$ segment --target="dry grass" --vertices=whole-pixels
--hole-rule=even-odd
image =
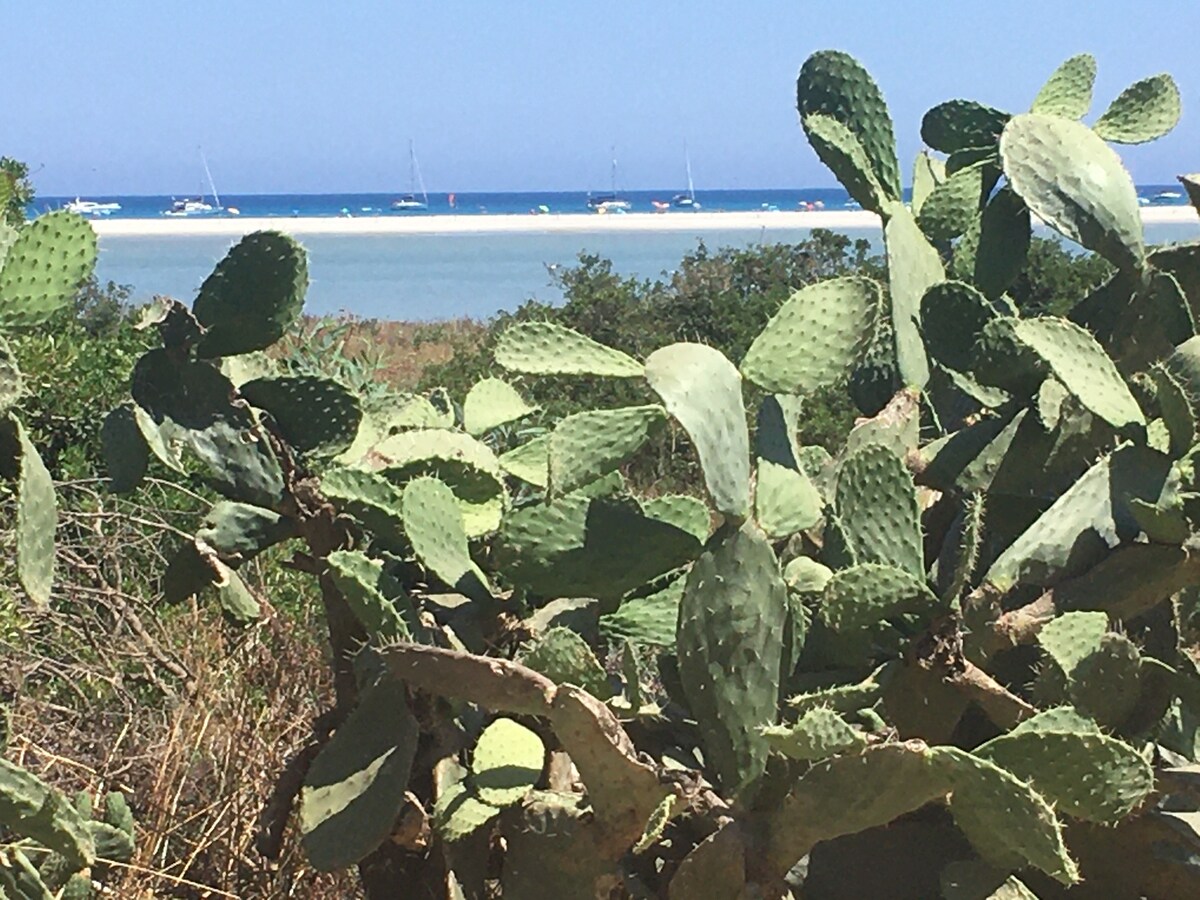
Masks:
[[[68,793],[86,791],[98,802],[110,790],[126,793],[137,824],[136,854],[130,865],[96,871],[115,896],[126,898],[352,898],[360,896],[354,873],[318,874],[306,862],[292,821],[277,860],[265,860],[255,848],[259,819],[277,777],[290,757],[309,742],[312,722],[333,702],[316,601],[292,616],[271,613],[249,630],[226,624],[212,603],[159,611],[127,588],[114,566],[135,547],[144,558],[155,555],[174,527],[148,509],[117,508],[86,485],[63,491],[68,511],[59,550],[60,569],[54,611],[26,618],[21,639],[3,642],[0,695],[11,698],[12,728],[7,756]]]
[[[479,321],[465,318],[428,323],[386,321],[341,315],[337,317],[306,317],[296,331],[277,344],[273,350],[283,357],[296,352],[311,352],[312,348],[333,347],[344,359],[355,362],[372,371],[374,380],[398,390],[412,390],[427,367],[446,362],[461,349],[473,347],[482,339],[487,327]]]

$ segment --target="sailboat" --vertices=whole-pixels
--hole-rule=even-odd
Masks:
[[[617,161],[615,155],[615,146],[612,150],[611,179],[611,191],[605,194],[589,195],[587,202],[588,208],[599,213],[624,212],[631,208],[631,203],[627,200],[618,196],[616,189],[616,181]]]
[[[410,168],[410,192],[391,202],[391,209],[399,211],[422,211],[428,209],[428,198],[416,159],[413,141],[409,141]],[[418,184],[420,185],[420,200],[415,192]]]
[[[201,148],[199,152],[201,160],[213,200],[211,204],[205,201],[204,195],[179,199],[172,198],[172,206],[163,214],[177,217],[184,216],[210,214],[221,212],[223,208],[205,156]]]
[[[674,208],[695,210],[700,209],[700,204],[696,201],[692,173],[690,165],[690,158],[685,144],[685,161],[687,180],[687,192],[675,195],[672,199],[671,204]]]

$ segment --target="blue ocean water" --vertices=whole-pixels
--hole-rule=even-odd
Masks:
[[[581,252],[594,253],[612,260],[616,271],[631,278],[650,279],[668,276],[702,239],[709,248],[803,241],[809,229],[753,229],[706,231],[562,233],[308,235],[302,239],[309,253],[310,288],[305,310],[317,315],[343,312],[367,318],[433,320],[463,316],[484,318],[533,298],[551,303],[562,299],[547,269],[572,264]],[[190,235],[110,236],[101,239],[97,277],[132,286],[136,302],[164,293],[190,302],[206,275],[231,246],[231,238]],[[372,194],[222,196],[223,205],[237,207],[243,216],[322,217],[341,215],[343,210],[384,210],[393,195]],[[446,195],[430,195],[430,213],[469,215],[525,213],[544,204],[554,211],[587,214],[585,193],[460,194],[452,211]],[[798,203],[822,201],[827,209],[845,209],[849,197],[839,189],[698,192],[697,197],[706,210],[795,209]],[[170,197],[92,197],[86,199],[122,204],[112,217],[157,218],[169,207]],[[1146,238],[1154,243],[1200,238],[1200,225],[1148,225]],[[1140,193],[1156,205],[1181,203],[1169,186],[1148,186]],[[625,193],[635,209],[649,211],[651,199],[670,199],[671,191]],[[881,250],[879,228],[838,229],[869,241]],[[37,212],[63,205],[68,198],[39,198]],[[378,211],[378,215],[425,215]],[[686,210],[668,213],[685,219]]]

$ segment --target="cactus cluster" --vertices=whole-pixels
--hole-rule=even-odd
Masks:
[[[1065,888],[1102,871],[1116,896],[1168,896],[1167,884],[1200,894],[1190,770],[1200,759],[1200,670],[1180,645],[1179,592],[1196,585],[1198,398],[1194,309],[1200,308],[1200,249],[1146,247],[1129,176],[1106,141],[1150,140],[1175,124],[1179,93],[1165,75],[1137,83],[1088,128],[1094,61],[1068,60],[1021,115],[958,99],[934,108],[921,125],[926,143],[912,208],[902,202],[893,127],[882,93],[863,67],[845,53],[818,52],[801,67],[796,105],[808,140],[854,198],[883,219],[888,283],[848,277],[798,290],[736,363],[712,347],[677,342],[638,360],[555,324],[519,323],[500,336],[494,359],[512,380],[485,380],[457,405],[414,397],[392,414],[360,411],[339,385],[266,372],[234,377],[237,358],[268,346],[301,308],[304,253],[283,235],[253,235],[230,251],[190,309],[167,303],[148,317],[164,340],[137,365],[130,404],[110,419],[114,488],[129,488],[153,462],[199,469],[223,498],[165,575],[176,595],[212,587],[233,608],[242,562],[279,541],[304,541],[296,560],[318,577],[329,627],[340,723],[309,769],[300,798],[300,830],[316,867],[429,872],[453,897],[779,897],[842,878],[847,896],[866,871],[903,871],[902,831],[923,848],[928,864],[895,897],[1062,896]],[[1113,277],[1063,317],[1024,318],[1004,293],[1023,265],[1033,216],[1115,265]],[[638,406],[577,412],[515,447],[505,425],[537,413],[521,396],[523,378],[623,378],[646,399]],[[701,465],[704,497],[633,497],[619,469],[658,428],[680,428]],[[801,444],[804,397],[848,380],[865,413],[835,455]],[[1103,868],[1119,843],[1158,865]],[[745,381],[767,393],[756,416],[747,416]]]

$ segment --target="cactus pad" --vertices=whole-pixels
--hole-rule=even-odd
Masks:
[[[879,181],[868,154],[853,131],[841,121],[829,115],[816,113],[802,116],[801,121],[810,144],[818,156],[832,172],[850,196],[865,209],[883,215],[893,201]]]
[[[817,707],[808,711],[794,725],[767,726],[761,730],[771,749],[791,759],[814,762],[845,752],[858,751],[866,748],[867,742],[864,734],[848,725],[837,713],[829,709]]]
[[[21,422],[13,415],[0,420],[0,450],[7,458],[0,466],[0,470],[16,477],[16,552],[17,574],[22,586],[35,606],[44,609],[49,603],[55,567],[55,533],[58,521],[58,509],[52,478]]]
[[[676,343],[655,351],[646,361],[645,376],[651,387],[660,397],[668,412],[683,426],[696,448],[709,492],[718,511],[740,520],[749,513],[749,437],[742,394],[740,373],[719,350],[699,344]]]
[[[471,766],[471,780],[478,798],[488,805],[502,808],[519,803],[536,784],[541,777],[545,753],[544,745],[536,733],[509,718],[497,718],[480,735],[473,752]]]
[[[549,489],[555,494],[564,494],[589,483],[619,466],[665,425],[666,415],[662,407],[654,405],[605,410],[589,410],[570,415],[558,422],[550,436],[549,449]]]
[[[614,641],[625,639],[642,646],[674,647],[679,608],[684,588],[684,578],[677,578],[667,586],[646,596],[625,600],[615,612],[599,617],[599,631],[607,640]]]
[[[406,687],[401,681],[385,680],[363,692],[358,704],[314,760],[307,773],[300,795],[300,824],[303,842],[309,862],[319,871],[331,871],[353,865],[376,849],[389,836],[403,803],[419,735],[419,726],[408,709]]]
[[[1125,144],[1137,144],[1154,140],[1170,132],[1178,122],[1181,114],[1180,92],[1173,79],[1168,74],[1159,74],[1137,82],[1125,89],[1093,125],[1096,134],[1105,140]]]
[[[536,411],[538,407],[529,405],[511,385],[499,378],[488,378],[480,381],[471,388],[463,402],[463,427],[471,435],[478,436],[489,430],[524,417]]]
[[[331,379],[319,376],[298,375],[254,379],[242,384],[240,394],[253,405],[270,413],[286,441],[298,451],[325,456],[335,456],[352,446],[363,415],[359,399],[343,385]]]
[[[928,359],[920,333],[920,303],[927,289],[946,278],[938,251],[931,246],[909,212],[901,206],[895,209],[884,230],[888,267],[891,304],[891,319],[899,378],[903,387],[920,389],[924,387],[929,377]]]
[[[1074,817],[1104,824],[1116,824],[1142,802],[1155,786],[1152,768],[1133,747],[1106,735],[1048,731],[1040,730],[1000,736],[982,745],[973,752],[1029,783],[1061,812]]]
[[[424,566],[450,587],[466,596],[477,599],[489,599],[492,592],[484,575],[469,555],[467,535],[464,528],[461,510],[451,489],[438,479],[424,476],[409,481],[403,492],[401,506],[405,530],[418,558]]]
[[[766,745],[758,728],[775,723],[784,633],[788,612],[787,592],[771,545],[751,522],[739,529],[718,533],[688,574],[680,610],[677,638],[679,668],[689,705],[698,722],[707,759],[727,791],[741,791],[762,775],[766,760]]]
[[[407,598],[406,590],[383,571],[382,563],[358,551],[339,550],[329,554],[327,559],[330,576],[355,616],[363,626],[368,636],[377,637],[382,641],[409,640],[417,626],[417,617]]]
[[[7,330],[35,327],[70,305],[79,287],[93,270],[97,252],[97,238],[90,224],[80,216],[64,211],[54,211],[38,218],[20,229],[14,242],[8,247],[0,273],[0,328]]]
[[[985,161],[959,169],[935,188],[922,205],[917,218],[922,231],[931,241],[938,242],[950,241],[964,234],[979,215],[982,202],[990,185],[994,181],[995,161]]]
[[[914,215],[918,216],[925,201],[936,187],[946,179],[945,165],[943,161],[934,157],[927,151],[922,150],[916,157],[913,174],[911,208]]]
[[[376,541],[395,552],[405,552],[408,542],[403,532],[402,491],[381,475],[364,470],[336,467],[328,470],[321,476],[321,490],[326,497],[334,502],[340,510],[354,517],[371,531]]]
[[[928,589],[923,580],[892,566],[870,563],[865,563],[835,572],[827,584],[820,610],[821,621],[835,631],[853,631],[871,628],[884,620],[907,614],[929,615],[941,605],[937,597]]]
[[[1084,406],[1118,430],[1130,425],[1145,425],[1145,418],[1115,365],[1089,332],[1067,320],[1050,317],[1013,321],[1013,333],[1016,339],[1037,354],[1068,390],[1078,398]]]
[[[500,334],[495,351],[495,359],[498,364],[511,371],[545,375],[593,375],[615,377],[640,377],[643,373],[643,366],[625,353],[605,346],[571,329],[548,322],[525,322],[512,326]]]
[[[110,411],[104,420],[101,430],[101,438],[111,490],[117,493],[124,493],[132,490],[141,484],[149,464],[149,449],[134,411],[139,408],[131,402],[125,402]]]
[[[925,113],[921,125],[921,138],[930,147],[943,153],[949,154],[972,148],[994,147],[1010,115],[992,107],[970,100],[950,100],[933,107]]]
[[[1089,54],[1079,54],[1068,59],[1058,67],[1038,93],[1030,112],[1076,120],[1085,116],[1090,108],[1097,67],[1095,58]]]
[[[544,675],[557,684],[571,684],[582,688],[600,700],[608,700],[613,693],[604,668],[597,659],[592,649],[580,635],[569,628],[559,626],[550,629],[530,646],[522,650],[518,660],[529,668]]]
[[[767,460],[759,460],[755,496],[755,517],[766,535],[773,539],[780,539],[812,527],[820,521],[822,510],[822,499],[817,489],[805,473]]]
[[[769,391],[803,394],[831,385],[848,376],[861,359],[874,333],[875,321],[882,302],[880,286],[869,278],[845,277],[814,283],[792,294],[753,342],[742,364],[742,371],[749,380]]]
[[[546,434],[535,437],[501,455],[498,460],[500,466],[508,474],[541,488],[546,488],[549,483],[549,446],[550,436]]]
[[[900,200],[901,184],[892,122],[882,93],[868,72],[851,55],[838,51],[819,51],[809,56],[801,68],[797,82],[797,107],[802,119],[815,114],[828,115],[846,126],[854,135],[865,152],[876,179],[890,199]]]
[[[842,533],[859,562],[885,564],[899,569],[916,578],[923,577],[924,569],[920,511],[912,478],[902,461],[884,445],[865,444],[848,455],[841,465],[836,490],[836,511]]]
[[[83,819],[65,795],[22,768],[0,758],[0,823],[20,837],[29,837],[58,852],[77,868],[89,866],[93,862],[95,850],[91,836]]]
[[[957,281],[947,281],[930,288],[921,300],[922,331],[931,357],[949,368],[963,372],[971,370],[974,358],[973,347],[987,322],[998,316],[995,308],[982,293],[970,285]]]
[[[1119,268],[1142,268],[1146,255],[1136,188],[1120,159],[1089,127],[1054,116],[1027,114],[1014,117],[1005,128],[999,144],[1005,173],[1012,187],[1038,217],[1066,237],[1103,256]],[[1087,178],[1078,177],[1081,166],[1089,173]]]

